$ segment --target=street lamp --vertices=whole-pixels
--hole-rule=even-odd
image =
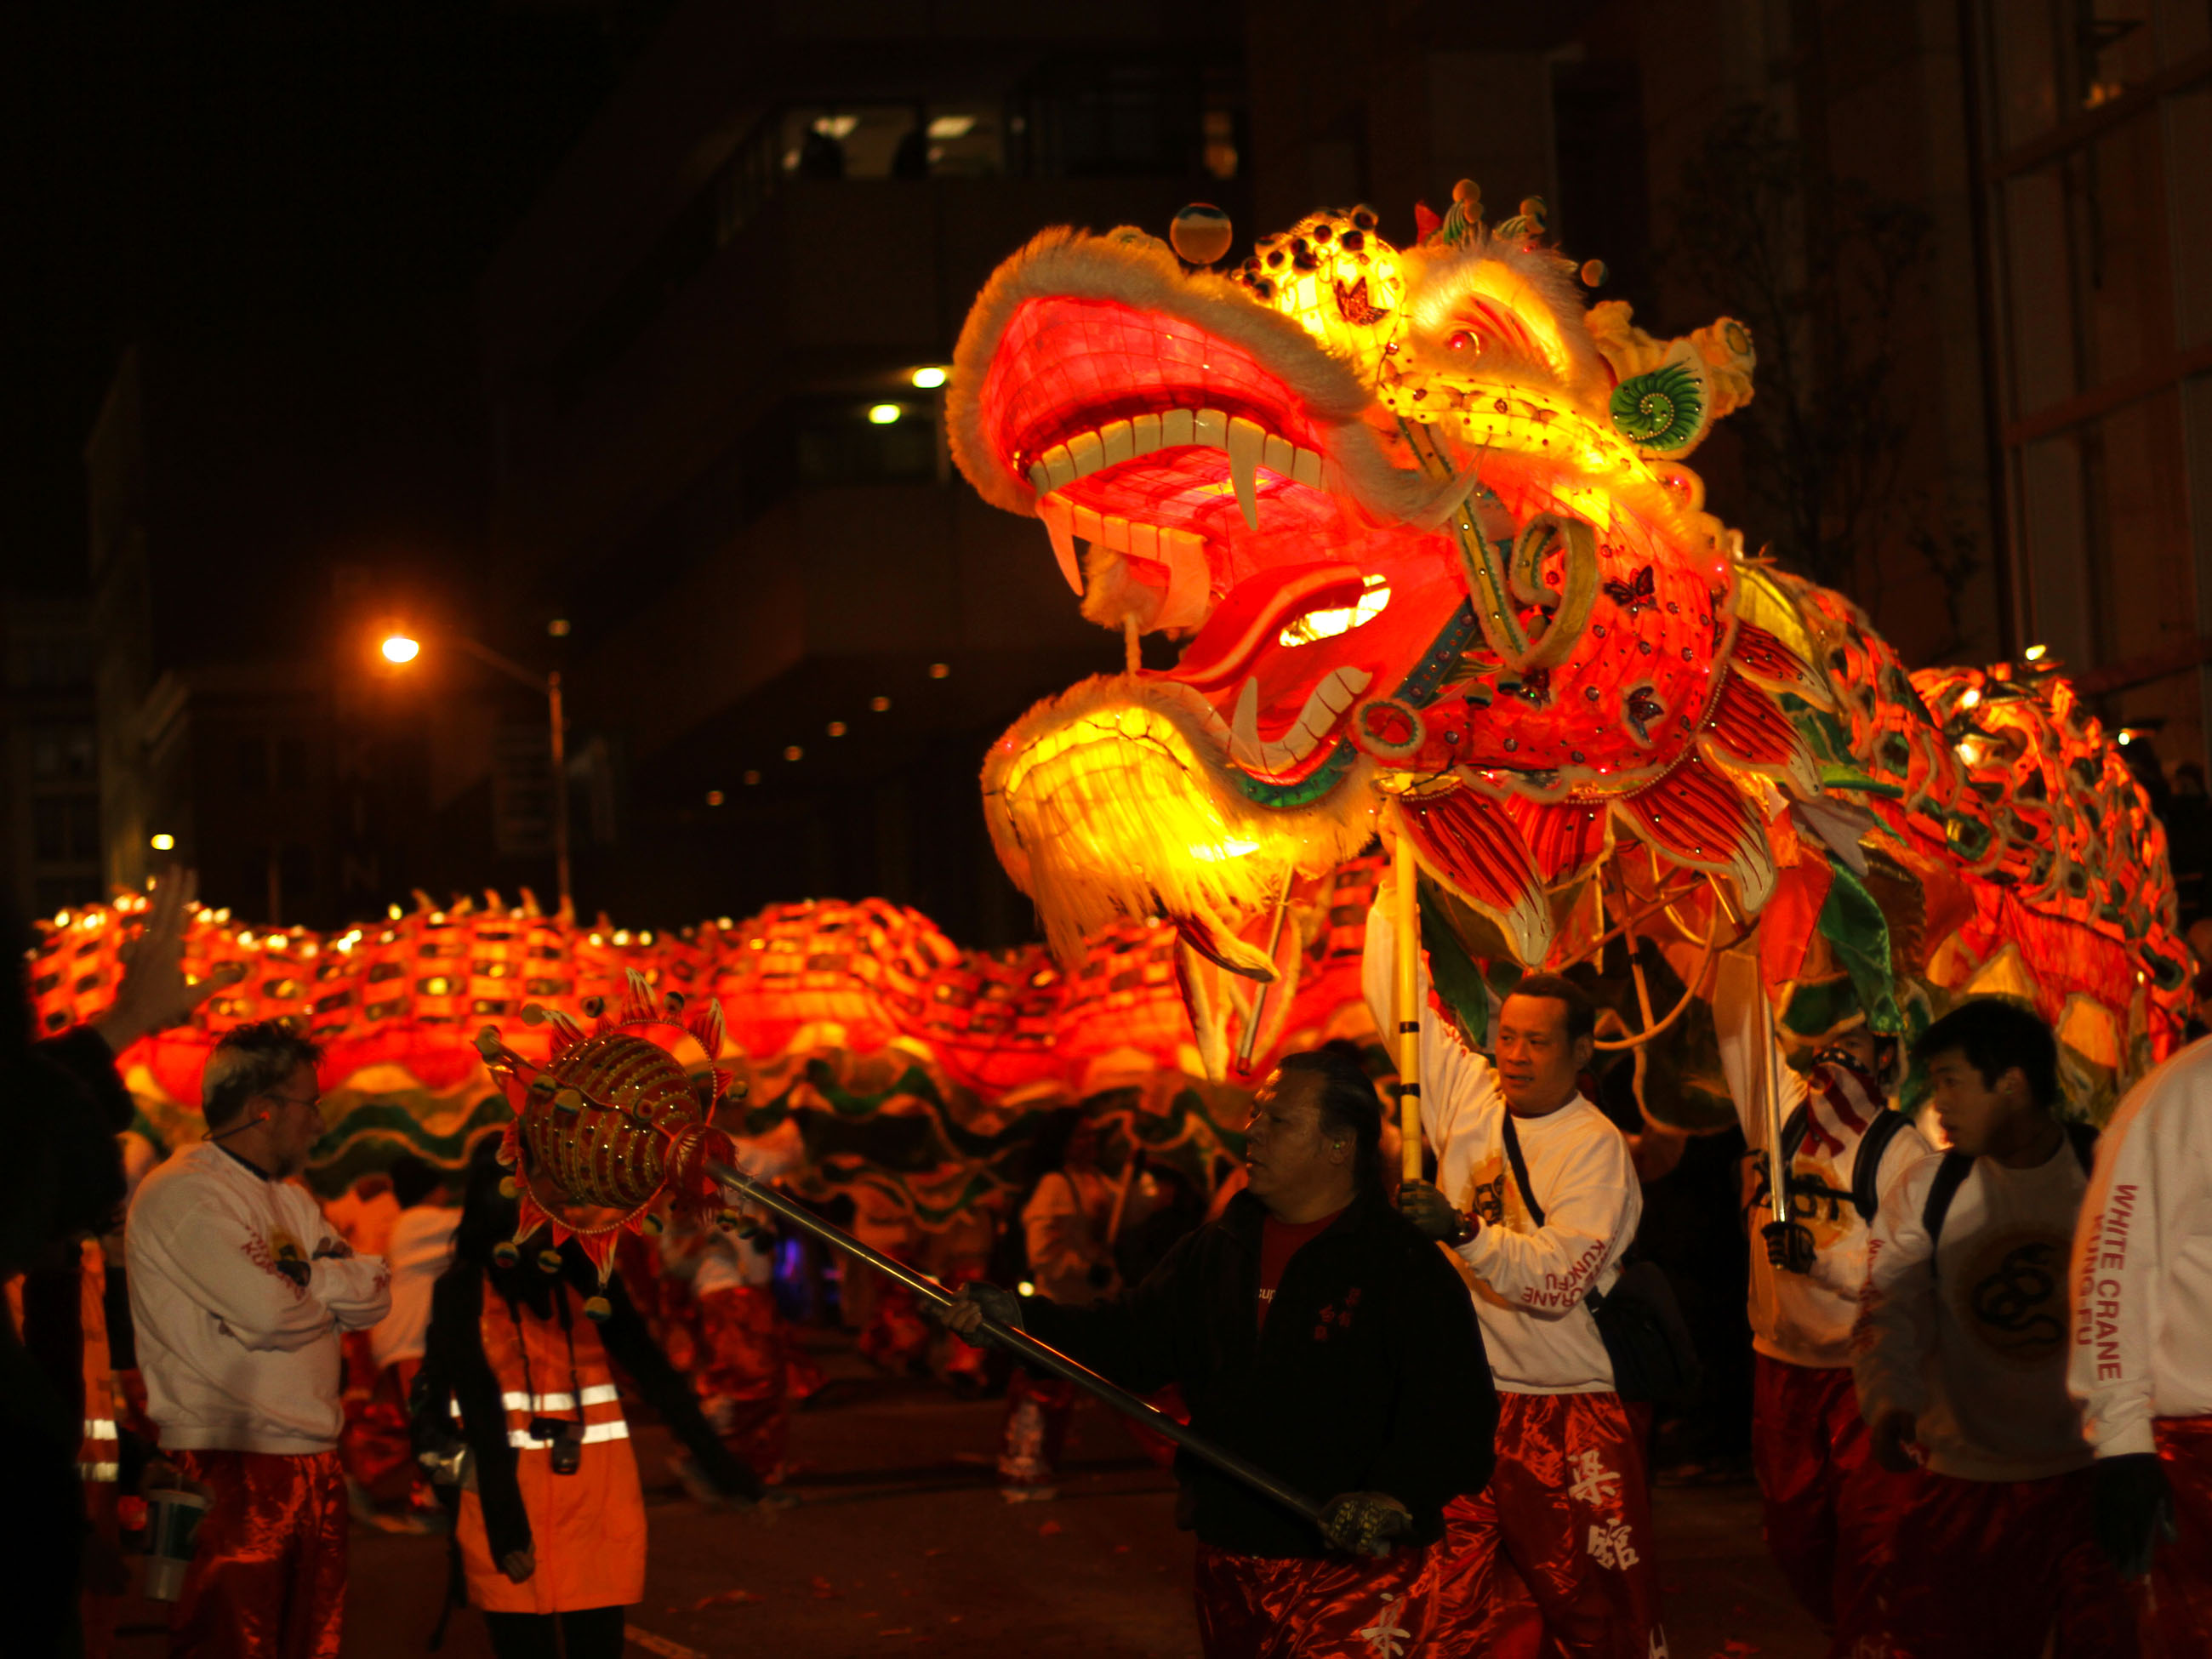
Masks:
[[[548,698],[553,794],[553,816],[556,883],[560,908],[564,914],[572,912],[568,791],[562,678],[557,669],[540,676],[477,641],[458,635],[440,635],[440,641],[457,647]],[[380,641],[381,655],[394,666],[412,663],[421,655],[422,641],[410,635],[394,633]]]

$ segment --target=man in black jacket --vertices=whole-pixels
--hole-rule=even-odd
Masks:
[[[1400,1659],[1421,1651],[1434,1613],[1434,1556],[1445,1503],[1481,1489],[1490,1471],[1497,1401],[1466,1288],[1439,1252],[1391,1208],[1381,1182],[1379,1101],[1349,1044],[1286,1057],[1255,1094],[1247,1147],[1248,1188],[1217,1221],[1187,1237],[1139,1287],[1123,1296],[1080,1310],[971,1284],[945,1320],[965,1336],[987,1316],[1029,1333],[1138,1393],[1176,1383],[1190,1407],[1192,1428],[1303,1492],[1328,1498],[1320,1528],[1185,1453],[1176,1465],[1200,1540],[1196,1585],[1200,1627],[1208,1659]]]

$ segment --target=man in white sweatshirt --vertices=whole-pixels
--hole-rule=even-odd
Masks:
[[[1926,1471],[1871,1593],[1845,1612],[1835,1651],[1911,1659],[2008,1659],[2041,1653],[2051,1638],[2067,1659],[2136,1654],[2136,1626],[2116,1572],[2091,1535],[2090,1449],[2065,1386],[2069,1328],[2064,1272],[2087,1182],[2087,1140],[2057,1119],[2057,1047],[2047,1027],[2022,1004],[1986,997],[1966,1001],[1929,1028],[1914,1048],[1929,1079],[1936,1121],[1951,1150],[1916,1163],[1884,1195],[1874,1227],[1853,1348],[1856,1383],[1877,1462],[1900,1473],[1924,1462]]]
[[[2147,1656],[2212,1654],[2212,1041],[2200,1041],[2169,1060],[2129,1092],[2103,1134],[2074,1244],[2073,1333],[2068,1379],[2094,1454],[2094,1511],[2097,1537],[2125,1578],[2148,1581],[2137,1603]]]
[[[195,1559],[172,1613],[171,1655],[274,1656],[283,1659],[336,1659],[346,1576],[347,1496],[336,1446],[342,1429],[340,1331],[371,1327],[389,1310],[388,1275],[381,1259],[354,1256],[307,1190],[293,1182],[322,1132],[315,1045],[276,1020],[244,1025],[226,1035],[209,1057],[201,1090],[208,1139],[181,1152],[146,1177],[131,1204],[127,1231],[128,1269],[138,1357],[164,1457],[181,1477],[212,1494]]]
[[[1622,1401],[1587,1294],[1611,1291],[1641,1216],[1641,1194],[1626,1139],[1579,1091],[1577,1077],[1593,1051],[1595,1009],[1572,982],[1549,975],[1525,978],[1499,1011],[1496,1064],[1465,1047],[1431,1009],[1423,972],[1419,1011],[1424,1133],[1437,1158],[1437,1182],[1405,1182],[1399,1206],[1415,1225],[1448,1247],[1469,1287],[1499,1401],[1495,1469],[1485,1492],[1447,1506],[1437,1652],[1555,1651],[1576,1659],[1650,1659],[1664,1655],[1644,1449],[1644,1413]],[[1368,917],[1363,973],[1365,996],[1382,1030],[1399,1030],[1393,992],[1396,942],[1388,878]]]
[[[1873,1220],[1882,1194],[1931,1149],[1906,1118],[1888,1108],[1884,1075],[1893,1065],[1896,1043],[1859,1024],[1832,1034],[1808,1073],[1765,1062],[1775,1034],[1756,950],[1723,960],[1713,1000],[1723,1068],[1754,1163],[1747,1212],[1750,1237],[1749,1316],[1755,1353],[1752,1455],[1762,1496],[1765,1540],[1800,1603],[1831,1632],[1873,1582],[1899,1518],[1916,1492],[1919,1471],[1897,1474],[1875,1462],[1853,1383],[1850,1344]],[[1789,1222],[1772,1219],[1771,1200],[1774,1166],[1765,1091],[1775,1083]]]

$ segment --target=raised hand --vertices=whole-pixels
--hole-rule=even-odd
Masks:
[[[1815,1259],[1814,1239],[1809,1229],[1796,1221],[1776,1221],[1766,1224],[1761,1230],[1770,1263],[1777,1269],[1802,1275],[1812,1273]]]
[[[1401,1184],[1396,1202],[1400,1212],[1425,1237],[1440,1241],[1455,1237],[1462,1231],[1463,1221],[1437,1187],[1425,1181],[1409,1179]]]
[[[228,963],[197,983],[187,979],[182,967],[183,942],[192,916],[197,889],[196,873],[173,866],[155,878],[150,888],[152,897],[138,935],[121,947],[122,976],[111,1006],[91,1023],[117,1054],[140,1038],[186,1022],[208,997],[245,977],[245,963]]]

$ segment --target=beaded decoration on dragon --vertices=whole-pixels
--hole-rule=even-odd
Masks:
[[[1882,905],[1893,933],[1923,935],[1910,951],[1869,939],[1861,956],[1945,989],[1972,988],[1970,968],[2015,937],[2052,1012],[2085,994],[2109,1014],[2118,1047],[2170,1045],[2186,975],[2161,831],[2098,724],[2040,664],[1984,676],[1905,671],[1848,600],[1748,557],[1682,459],[1753,393],[1753,343],[1730,319],[1668,341],[1635,327],[1625,302],[1586,303],[1602,267],[1569,261],[1546,240],[1538,202],[1492,225],[1465,181],[1443,218],[1424,211],[1416,246],[1393,246],[1369,209],[1311,213],[1226,276],[1209,270],[1231,241],[1218,211],[1186,209],[1170,243],[1140,230],[1046,230],[997,270],[966,320],[946,400],[952,455],[986,501],[1040,520],[1085,617],[1125,635],[1129,671],[1091,678],[1031,710],[992,747],[982,773],[987,817],[1003,864],[1033,899],[1063,962],[1118,917],[1164,916],[1183,940],[1186,999],[1211,1070],[1239,1019],[1244,1052],[1297,971],[1297,896],[1395,821],[1446,909],[1473,924],[1473,956],[1510,967],[1581,962],[1613,919],[1707,951],[1682,976],[1695,989],[1722,939],[1743,942],[1799,861],[1911,899]],[[1798,974],[1818,896],[1760,934],[1783,981]],[[1140,635],[1183,641],[1173,667],[1143,666]],[[1964,923],[1977,957],[1927,954]]]
[[[716,1000],[668,994],[657,1009],[644,976],[632,970],[618,1018],[609,1018],[596,998],[584,1005],[595,1024],[589,1032],[564,1013],[530,1005],[522,1012],[526,1023],[551,1027],[551,1054],[541,1067],[508,1048],[491,1026],[480,1030],[476,1043],[514,1112],[498,1152],[520,1208],[514,1237],[495,1253],[504,1264],[519,1260],[520,1247],[542,1231],[550,1237],[538,1261],[546,1272],[558,1271],[560,1246],[573,1236],[607,1282],[622,1232],[657,1231],[663,1203],[691,1216],[720,1210],[723,1189],[708,1168],[710,1161],[735,1162],[732,1138],[710,1122],[718,1103],[743,1091],[715,1062],[725,1044],[724,1018]],[[603,1295],[586,1301],[586,1314],[603,1319],[609,1310]]]

